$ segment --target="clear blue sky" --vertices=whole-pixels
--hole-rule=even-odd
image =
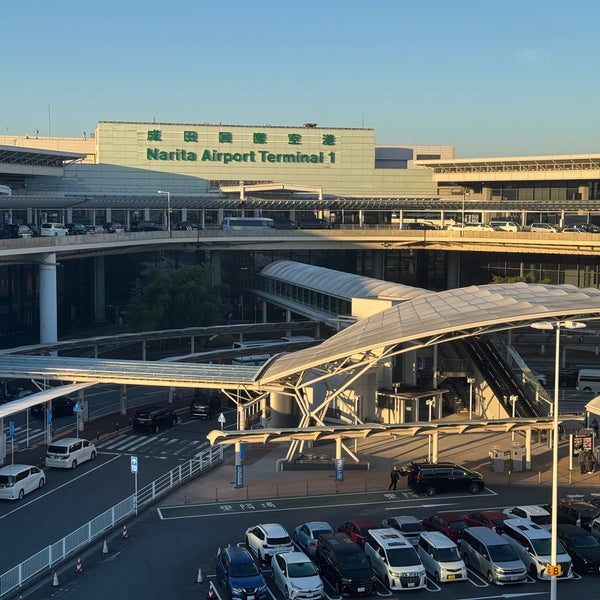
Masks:
[[[111,0],[75,2],[60,0],[10,0],[2,5],[0,133],[78,136],[93,131],[98,121],[155,121],[159,122],[294,125],[310,122],[332,127],[369,127],[375,129],[378,144],[439,144],[456,146],[458,157],[600,152],[598,125],[600,109],[600,4],[595,0],[502,0],[300,0],[229,0],[225,2],[194,0]]]

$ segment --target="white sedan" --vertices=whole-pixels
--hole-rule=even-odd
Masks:
[[[324,598],[324,586],[313,562],[302,552],[295,552],[279,553],[274,555],[271,562],[273,580],[287,600],[295,600],[299,598],[303,600],[318,600]]]

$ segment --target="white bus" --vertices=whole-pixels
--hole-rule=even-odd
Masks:
[[[600,393],[600,369],[589,368],[579,369],[576,386],[579,391]]]
[[[243,230],[267,230],[272,229],[274,224],[273,219],[260,217],[224,217],[222,224],[222,229],[230,231]]]

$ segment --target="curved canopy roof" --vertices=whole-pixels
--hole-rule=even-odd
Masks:
[[[384,351],[388,356],[402,351],[389,350],[400,344],[426,345],[469,336],[478,332],[485,333],[526,326],[536,321],[545,320],[560,321],[567,319],[591,320],[600,318],[600,290],[589,288],[584,289],[569,285],[560,286],[517,283],[474,286],[421,295],[408,302],[401,303],[356,323],[317,346],[278,357],[266,365],[259,377],[260,381],[267,384],[322,365],[360,355],[360,362],[365,362],[365,355],[373,361],[378,360]]]
[[[419,288],[385,281],[292,261],[281,260],[271,263],[263,269],[260,274],[274,279],[278,279],[290,284],[317,291],[331,296],[349,300],[353,298],[381,298],[403,300],[411,299],[426,294],[435,294],[435,292]]]

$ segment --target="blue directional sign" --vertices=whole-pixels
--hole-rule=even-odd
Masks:
[[[138,471],[138,459],[135,455],[130,457],[131,467],[131,473],[135,475]]]
[[[46,412],[46,423],[49,425],[53,424],[52,423],[52,411],[51,409],[47,409]]]
[[[237,464],[239,465],[235,465],[235,488],[242,488],[244,485],[244,469],[243,464]]]
[[[73,412],[76,413],[81,412],[84,410],[83,407],[80,402],[78,402],[74,405],[73,410]]]
[[[15,434],[15,428],[14,421],[10,420],[12,421],[9,421],[9,436],[10,438],[14,438]]]
[[[340,458],[335,459],[335,481],[343,481],[344,479],[344,457]]]

